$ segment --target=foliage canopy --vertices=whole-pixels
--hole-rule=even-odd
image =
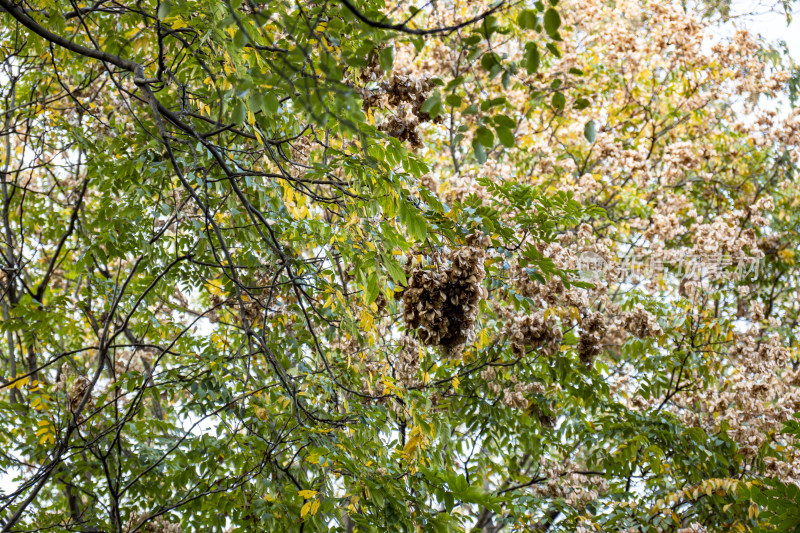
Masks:
[[[797,330],[800,303],[796,251],[800,226],[796,173],[800,150],[800,116],[789,103],[797,83],[790,57],[740,30],[726,34],[725,8],[657,1],[486,2],[454,0],[417,4],[379,0],[166,0],[112,1],[0,0],[0,142],[1,473],[9,486],[0,495],[2,531],[761,531],[799,528],[800,412]]]

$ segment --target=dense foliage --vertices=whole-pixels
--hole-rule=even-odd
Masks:
[[[800,527],[800,420],[798,263],[800,115],[793,107],[797,77],[791,58],[730,23],[724,5],[637,0],[391,2],[383,0],[160,0],[116,1],[0,0],[0,194],[0,378],[0,523],[5,531],[788,531]]]

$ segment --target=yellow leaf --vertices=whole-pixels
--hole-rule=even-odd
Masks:
[[[373,315],[368,312],[368,310],[364,309],[361,314],[360,327],[365,331],[369,331],[374,323]]]
[[[206,285],[207,290],[212,294],[218,296],[222,296],[223,294],[221,288],[213,283],[207,282]]]
[[[312,502],[308,501],[303,504],[303,505],[300,512],[301,517],[305,517],[305,515],[309,512]]]
[[[20,390],[26,385],[27,385],[30,379],[27,375],[26,377],[23,377],[11,382],[8,386],[8,387],[12,387],[16,388]]]
[[[310,513],[311,515],[315,515],[319,508],[321,501],[322,500],[316,499],[312,504],[310,509]]]
[[[269,416],[268,411],[264,408],[258,405],[254,406],[254,411],[256,415],[260,420],[264,421],[268,420]]]
[[[409,456],[414,453],[414,452],[419,446],[421,442],[421,435],[415,435],[409,439],[403,449],[403,455]]]
[[[485,329],[480,332],[478,345],[478,349],[481,349],[486,346],[489,342],[489,337]]]
[[[302,490],[298,491],[298,495],[299,495],[305,499],[309,499],[312,498],[318,494],[318,491],[312,490]]]

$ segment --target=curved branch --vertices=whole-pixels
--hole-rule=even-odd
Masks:
[[[362,22],[371,27],[395,31],[408,34],[417,35],[427,35],[448,34],[481,21],[504,7],[506,3],[505,0],[501,0],[497,5],[475,17],[463,22],[453,25],[439,28],[423,29],[407,28],[407,23],[391,24],[370,19],[364,14],[349,0],[341,0],[342,4],[357,18]]]

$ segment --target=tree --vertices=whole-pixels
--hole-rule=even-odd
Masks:
[[[15,483],[0,499],[3,531],[371,531],[376,530],[725,531],[796,527],[798,459],[792,414],[798,411],[795,182],[800,123],[797,113],[771,109],[791,89],[791,59],[741,31],[721,39],[717,11],[658,2],[492,3],[450,1],[417,6],[372,0],[244,2],[182,1],[69,3],[0,1],[2,61],[2,362],[2,472]]]

